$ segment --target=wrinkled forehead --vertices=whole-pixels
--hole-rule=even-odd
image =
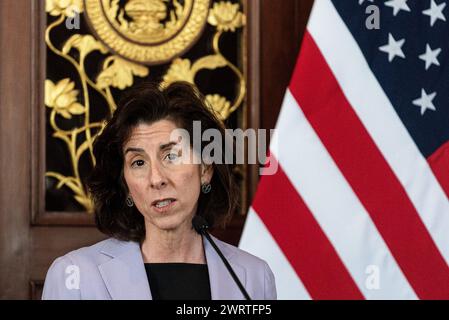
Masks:
[[[137,147],[145,149],[148,151],[160,149],[162,145],[163,146],[169,144],[178,143],[182,140],[178,132],[178,127],[172,121],[166,120],[161,120],[151,124],[141,123],[135,126],[131,131],[128,138],[125,142],[123,146],[123,151],[130,147]]]

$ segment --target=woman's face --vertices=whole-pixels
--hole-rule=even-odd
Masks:
[[[182,149],[179,141],[170,141],[170,135],[177,127],[174,122],[167,120],[161,120],[151,124],[140,124],[133,129],[129,138],[123,147],[124,157],[124,177],[135,205],[144,216],[146,222],[159,229],[168,231],[177,229],[182,226],[191,226],[191,221],[196,211],[200,190],[201,183],[208,183],[212,176],[212,170],[198,164],[194,164],[193,159],[186,160],[181,153]],[[194,156],[193,152],[189,153]]]

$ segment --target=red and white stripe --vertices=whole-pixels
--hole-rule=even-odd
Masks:
[[[409,299],[449,298],[449,201],[427,161],[419,151],[372,72],[357,44],[330,0],[315,1],[296,68],[286,93],[270,148],[272,161],[278,161],[279,169],[276,174],[262,177],[240,241],[240,247],[266,260],[272,268],[276,278],[279,299]],[[379,287],[375,290],[366,284],[370,277],[366,269],[374,265],[379,269]]]

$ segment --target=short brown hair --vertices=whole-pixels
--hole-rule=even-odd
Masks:
[[[96,139],[94,145],[94,153],[96,160],[96,165],[87,181],[88,187],[94,201],[95,217],[95,223],[100,231],[110,236],[121,240],[142,242],[145,237],[145,226],[143,216],[135,206],[129,208],[126,204],[128,192],[123,172],[124,163],[123,146],[134,127],[141,123],[150,124],[160,120],[171,120],[179,127],[188,131],[191,138],[191,147],[193,136],[193,121],[201,121],[201,134],[206,130],[211,128],[218,129],[222,135],[223,141],[225,136],[225,126],[206,105],[205,100],[194,86],[184,82],[175,82],[166,87],[152,82],[145,82],[128,90],[111,118],[100,135]],[[232,165],[225,163],[224,156],[226,152],[224,148],[229,147],[223,144],[223,162],[212,164],[214,171],[211,181],[212,191],[206,194],[201,193],[198,200],[197,214],[203,216],[212,228],[217,225],[224,226],[229,220],[238,204],[238,189],[232,173]],[[201,141],[201,152],[206,144]]]

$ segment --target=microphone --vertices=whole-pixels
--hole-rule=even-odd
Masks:
[[[251,300],[250,296],[245,289],[232,268],[227,260],[212,239],[207,231],[209,227],[207,221],[201,216],[195,215],[192,220],[192,224],[195,230],[200,234],[205,236],[220,257],[231,275],[233,279],[246,299],[247,300]]]

